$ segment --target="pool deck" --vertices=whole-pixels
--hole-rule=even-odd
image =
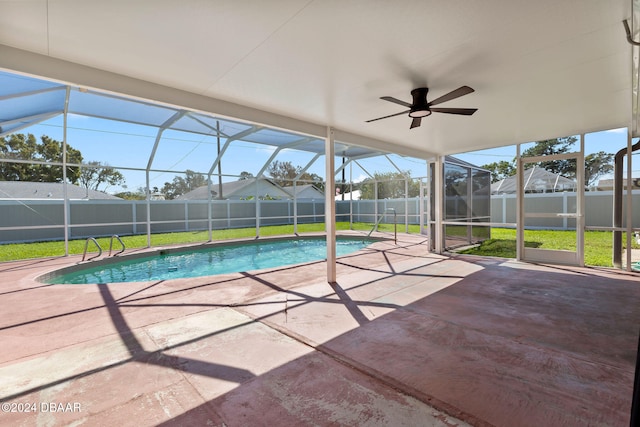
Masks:
[[[337,284],[327,284],[325,262],[244,273],[168,281],[101,285],[43,285],[35,280],[40,274],[79,262],[78,257],[0,263],[0,399],[3,403],[0,425],[25,426],[153,426],[158,425],[271,426],[338,425],[359,426],[543,426],[628,425],[640,320],[640,275],[603,269],[542,266],[501,259],[428,254],[423,236],[400,234],[397,246],[387,240],[339,260]]]

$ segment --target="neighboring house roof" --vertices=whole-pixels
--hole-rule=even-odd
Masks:
[[[605,191],[614,189],[614,179],[600,179],[595,189],[598,191]],[[640,178],[632,178],[632,184],[631,188],[635,190],[636,189],[640,188]],[[627,189],[627,180],[623,178],[623,189]]]
[[[176,200],[199,200],[208,199],[208,186],[201,186],[191,191],[176,197]],[[217,194],[213,189],[214,185],[212,185],[211,189],[212,198],[216,198]]]
[[[524,171],[524,178],[525,192],[536,192],[575,191],[576,187],[575,181],[557,174],[550,172],[538,167],[534,167]],[[517,187],[517,177],[515,175],[491,184],[491,194],[515,194]]]
[[[320,199],[324,198],[324,193],[312,184],[308,184],[304,185],[296,185],[294,188],[293,186],[283,187],[283,189],[290,193],[293,197],[295,195],[297,199]]]
[[[222,183],[222,199],[237,199],[247,197],[255,197],[256,193],[255,184],[256,178],[246,179]],[[260,197],[269,196],[276,198],[288,198],[292,195],[269,179],[262,178],[257,181],[260,188],[258,192]],[[206,185],[197,188],[176,198],[176,200],[203,200],[208,199],[208,186]],[[214,199],[218,198],[219,184],[211,184],[211,197]]]
[[[480,167],[478,166],[460,159],[456,157],[450,155],[446,155],[445,158],[445,163],[458,165],[460,166],[474,168],[474,169],[487,170]]]
[[[64,199],[64,191],[62,183],[46,182],[10,181],[0,181],[0,199]],[[67,197],[70,199],[120,199],[120,198],[103,192],[80,187],[72,184],[67,184]]]

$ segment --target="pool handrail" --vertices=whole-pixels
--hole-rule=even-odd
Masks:
[[[94,256],[89,258],[87,261],[101,256],[102,252],[102,249],[95,238],[91,237],[87,238],[86,240],[83,255],[82,261],[85,261],[85,258],[87,253],[89,241],[91,241],[95,244],[98,249],[98,254]]]
[[[109,248],[109,252],[108,256],[111,256],[113,243],[114,238],[120,243],[121,247],[121,248],[118,252],[113,255],[116,256],[125,251],[125,244],[117,234],[115,234],[111,236],[110,241]]]

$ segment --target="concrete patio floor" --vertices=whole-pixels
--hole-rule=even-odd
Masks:
[[[640,275],[610,270],[539,266],[500,259],[428,254],[423,236],[401,234],[397,245],[387,240],[339,260],[337,285],[325,283],[326,266],[322,261],[299,266],[190,279],[107,285],[45,285],[35,280],[40,274],[79,262],[79,257],[0,263],[0,375],[1,425],[24,426],[88,425],[155,425],[298,426],[302,425],[397,426],[628,426],[640,319]]]

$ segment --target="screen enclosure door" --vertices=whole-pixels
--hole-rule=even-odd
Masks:
[[[518,170],[519,189],[518,196],[520,216],[518,223],[518,246],[519,258],[525,261],[580,266],[584,265],[584,216],[584,181],[583,177],[584,161],[581,153],[565,153],[553,155],[520,158]]]

